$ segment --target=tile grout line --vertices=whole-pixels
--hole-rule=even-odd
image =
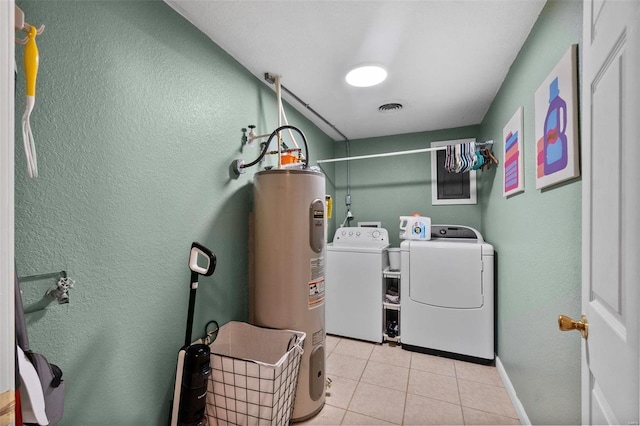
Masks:
[[[454,365],[456,373],[456,378],[458,385],[458,389],[461,405],[463,417],[463,421],[466,423],[464,412],[464,407],[474,410],[478,411],[495,416],[511,419],[517,420],[520,422],[518,418],[511,417],[502,413],[498,413],[494,411],[490,411],[484,408],[468,407],[462,404],[462,400],[459,385],[460,381],[479,384],[482,385],[500,389],[500,388],[505,389],[505,386],[496,385],[492,383],[488,383],[487,381],[468,379],[459,379],[457,376],[457,362],[454,362]]]
[[[463,424],[466,425],[466,423],[464,411],[462,401],[461,393],[459,383],[459,379],[457,369],[457,364],[455,359],[453,363],[454,367],[454,374],[456,382],[456,387],[458,392],[458,396],[460,403],[461,404],[459,404],[462,417]]]
[[[369,361],[373,352],[373,348],[372,350],[368,357],[365,361],[365,365],[357,381],[353,394],[352,394],[346,409],[345,408],[345,413],[342,420],[340,424],[343,424],[344,420],[345,416],[346,418],[347,413],[352,412],[358,414],[362,414],[354,411],[350,411],[349,408],[350,407],[356,392],[361,382],[362,377],[369,363]],[[371,416],[369,416],[369,417],[377,419],[378,418]],[[384,419],[378,419],[379,420],[383,420],[384,422]]]
[[[404,404],[403,413],[401,421],[401,425],[405,425],[405,418],[407,407],[407,403],[409,392],[409,386],[411,378],[411,374],[413,361],[413,354],[411,354],[409,360],[409,373],[405,390],[405,399]]]

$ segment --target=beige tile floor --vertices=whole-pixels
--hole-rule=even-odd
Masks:
[[[375,344],[327,335],[327,357],[326,374],[332,381],[332,386],[328,389],[324,408],[317,416],[300,424],[307,425],[513,425],[521,424],[495,367],[486,366],[402,350],[400,346]]]

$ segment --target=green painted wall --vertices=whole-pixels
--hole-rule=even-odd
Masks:
[[[357,221],[382,221],[382,226],[388,229],[392,246],[399,246],[399,217],[418,212],[425,216],[431,217],[433,223],[462,224],[480,229],[481,217],[480,205],[432,205],[431,170],[431,161],[430,152],[417,154],[350,161],[351,210],[354,216],[351,226],[356,226]],[[432,142],[477,137],[478,125],[460,128],[355,140],[349,142],[350,155],[354,156],[428,148]],[[347,193],[347,162],[340,162],[323,166],[327,172],[335,171],[336,198],[334,202],[336,227],[340,225],[346,217],[345,197]],[[341,142],[336,145],[335,157],[346,157],[346,142]],[[477,181],[479,186],[484,179],[482,172],[477,172]]]
[[[524,107],[524,154],[525,192],[505,199],[502,195],[502,171],[496,172],[491,185],[484,185],[481,192],[482,228],[486,236],[494,245],[498,254],[498,354],[532,423],[537,424],[580,424],[580,335],[576,333],[560,333],[557,326],[557,314],[579,316],[581,289],[581,183],[579,179],[541,191],[535,188],[534,93],[571,44],[582,43],[582,1],[549,1],[545,7],[504,82],[480,128],[480,139],[493,139],[497,142],[496,151],[502,161],[502,129],[519,106]]]
[[[32,312],[27,317],[32,347],[63,368],[67,389],[63,425],[167,425],[177,353],[184,340],[190,277],[187,263],[191,241],[198,241],[213,249],[219,260],[214,276],[200,279],[196,306],[195,335],[200,335],[207,320],[247,319],[248,216],[251,208],[251,180],[256,167],[237,179],[230,178],[229,165],[235,157],[253,161],[258,150],[241,149],[241,128],[254,123],[263,134],[277,126],[274,91],[252,75],[162,1],[113,2],[19,1],[30,23],[47,25],[45,33],[38,38],[40,53],[37,99],[31,122],[36,140],[40,177],[29,180],[20,136],[16,137],[16,262],[20,277],[66,270],[76,282],[67,305],[50,304],[42,310],[42,295],[56,280],[48,279],[24,283],[24,302]],[[291,123],[302,128],[311,144],[311,162],[333,156],[334,142],[290,108],[286,109]],[[24,80],[20,66],[16,98],[17,120],[24,105]],[[23,48],[16,47],[17,58],[21,58]]]

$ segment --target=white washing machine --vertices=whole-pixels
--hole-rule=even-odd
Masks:
[[[494,338],[494,247],[485,242],[481,234],[476,230],[467,226],[431,225],[431,241],[406,240],[401,243],[401,325],[402,345],[404,349],[446,356],[484,364],[493,363],[495,354]]]
[[[382,271],[389,265],[386,251],[389,246],[388,231],[383,228],[357,227],[339,228],[335,233],[333,242],[328,244],[326,250],[327,257],[325,281],[325,325],[327,333],[346,337],[382,343],[382,307],[383,285]]]

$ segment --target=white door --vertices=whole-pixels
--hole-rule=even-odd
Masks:
[[[582,424],[639,424],[639,358],[640,236],[640,36],[640,0],[592,1],[584,2],[583,64],[582,161],[584,174],[583,183],[583,238],[582,259],[583,284],[582,309],[588,320],[588,338],[582,340]]]
[[[13,424],[14,406],[14,368],[15,362],[13,341],[14,341],[14,300],[13,282],[14,230],[13,212],[14,146],[14,104],[13,69],[14,47],[13,34],[14,0],[0,1],[0,425]]]

